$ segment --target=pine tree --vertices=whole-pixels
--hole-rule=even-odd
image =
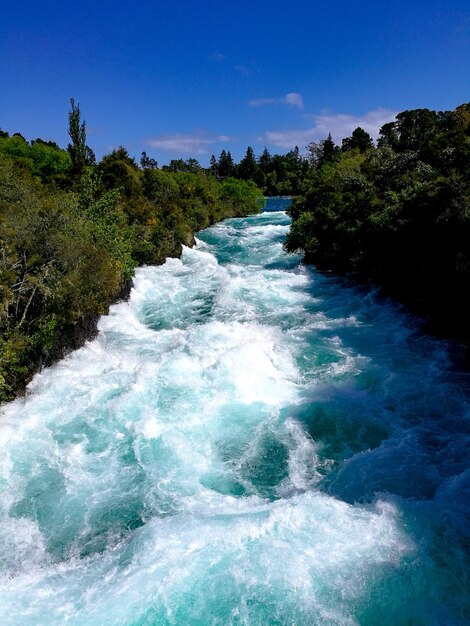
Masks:
[[[233,176],[235,168],[232,156],[229,150],[227,153],[225,150],[222,150],[219,158],[218,167],[218,172],[219,178],[223,178]]]
[[[214,154],[212,154],[210,158],[209,171],[217,178],[218,176],[218,163],[216,158]]]
[[[265,147],[258,161],[259,165],[264,173],[266,174],[270,171],[272,163],[272,157],[267,148]]]
[[[238,177],[247,180],[253,180],[256,175],[257,169],[259,169],[253,149],[249,146],[247,149],[245,156],[240,162],[237,169],[237,173]]]

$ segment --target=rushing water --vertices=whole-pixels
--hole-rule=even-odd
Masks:
[[[289,223],[281,200],[271,201],[273,211],[244,219],[229,220],[200,233],[198,245],[162,266],[138,269],[130,302],[118,304],[101,320],[98,338],[33,379],[29,395],[6,406],[0,424],[1,523],[0,528],[0,609],[2,625],[190,625],[231,624],[264,625],[457,625],[470,623],[468,546],[470,493],[468,462],[470,392],[468,377],[454,369],[448,345],[420,334],[414,322],[398,307],[301,265],[299,257],[283,253],[282,245]]]

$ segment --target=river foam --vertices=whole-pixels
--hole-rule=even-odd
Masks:
[[[392,303],[378,301],[376,295],[301,266],[299,256],[285,255],[281,246],[290,222],[283,211],[275,211],[244,219],[229,220],[200,233],[196,247],[158,267],[139,268],[129,303],[117,304],[100,322],[98,338],[34,378],[26,397],[4,406],[1,424],[0,605],[5,625],[99,624],[306,624],[466,624],[469,620],[467,543],[468,529],[469,377],[453,369],[449,345],[419,334],[417,323]]]

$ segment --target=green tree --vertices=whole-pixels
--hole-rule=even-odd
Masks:
[[[244,157],[240,162],[236,170],[237,179],[238,178],[245,180],[250,180],[254,181],[256,185],[262,188],[265,186],[266,178],[265,174],[259,166],[252,147],[249,146]]]
[[[237,168],[237,177],[246,180],[253,180],[259,168],[257,162],[252,146],[248,146],[246,153],[244,157],[240,162]]]
[[[294,221],[286,242],[287,250],[303,249],[307,261],[315,263],[319,267],[342,272],[353,272],[358,277],[374,281],[389,294],[412,306],[417,312],[427,314],[442,330],[470,341],[468,326],[470,310],[465,294],[470,291],[470,211],[470,104],[463,104],[454,111],[436,112],[420,109],[399,113],[394,121],[382,126],[377,148],[372,148],[363,132],[342,143],[346,149],[339,154],[333,149],[327,151],[334,156],[325,162],[325,144],[311,147],[317,166],[306,185],[305,191],[293,204],[289,212]]]
[[[71,165],[70,157],[67,151],[60,149],[54,142],[37,139],[29,143],[16,132],[12,137],[6,136],[0,138],[0,154],[29,170],[33,176],[38,178],[45,183],[57,185],[61,187],[65,187],[68,180],[67,172],[69,172]]]
[[[158,168],[158,164],[156,160],[152,158],[149,157],[145,151],[141,152],[140,165],[143,170],[150,169],[156,169]]]
[[[264,174],[268,174],[271,170],[272,166],[272,157],[267,148],[265,147],[260,157],[259,158],[258,163],[261,169],[264,173]]]
[[[349,150],[358,149],[361,153],[365,153],[373,147],[373,141],[371,136],[363,128],[357,127],[353,132],[351,136],[342,140],[342,150],[345,151]]]
[[[230,151],[222,150],[219,158],[218,165],[218,172],[219,178],[224,178],[229,177],[234,175],[235,169],[235,165]]]
[[[314,142],[310,142],[307,147],[308,155],[308,159],[313,169],[317,169],[328,163],[333,163],[339,154],[339,148],[335,145],[330,132],[327,138],[322,140],[318,143]]]
[[[330,163],[334,161],[338,154],[339,150],[332,139],[331,133],[329,133],[327,138],[320,142],[319,167],[325,164]]]
[[[69,120],[68,134],[71,140],[67,147],[72,163],[71,174],[78,179],[83,174],[87,165],[91,165],[95,163],[95,156],[92,150],[86,145],[86,125],[85,121],[81,121],[81,114],[79,104],[75,104],[74,98],[70,98],[71,109],[68,116]]]
[[[115,189],[119,189],[124,196],[129,199],[142,194],[141,181],[142,172],[140,172],[135,159],[131,157],[125,147],[121,146],[103,157],[97,167],[97,172],[101,175],[101,192]]]
[[[187,167],[185,162],[184,160],[180,158],[181,159],[174,159],[170,160],[169,164],[162,167],[163,170],[166,171],[175,173],[180,172],[185,172]]]
[[[217,179],[218,177],[218,162],[214,154],[212,154],[210,158],[209,166],[209,170]]]
[[[202,168],[198,160],[194,158],[188,158],[185,163],[186,169],[185,171],[194,173],[202,171]]]
[[[238,216],[258,213],[261,208],[265,206],[265,200],[260,189],[251,180],[247,181],[239,180],[229,177],[222,182],[220,193],[220,197],[225,206],[226,216]]]

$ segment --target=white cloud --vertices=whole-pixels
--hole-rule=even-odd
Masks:
[[[251,73],[249,68],[245,66],[241,65],[236,65],[235,64],[234,69],[242,75],[245,76],[249,76],[250,74]]]
[[[218,51],[217,51],[210,55],[210,57],[211,59],[219,63],[221,63],[226,60],[226,55]]]
[[[286,95],[283,100],[285,104],[296,107],[302,109],[303,109],[304,106],[303,99],[302,95],[298,93],[293,92],[286,94]]]
[[[264,98],[251,100],[248,104],[251,106],[261,106],[273,104],[283,104],[301,109],[303,109],[304,104],[302,95],[300,93],[292,92],[282,97],[274,98]]]
[[[193,154],[204,154],[208,152],[207,147],[218,142],[225,142],[233,141],[233,138],[227,135],[214,135],[202,133],[187,134],[181,133],[175,133],[149,138],[146,143],[151,147],[180,153]]]
[[[367,131],[373,138],[377,138],[380,127],[395,118],[397,112],[384,108],[380,108],[369,112],[362,116],[357,116],[349,114],[337,114],[323,113],[316,115],[304,116],[314,121],[314,126],[306,129],[274,131],[267,131],[260,141],[283,148],[291,148],[296,145],[302,147],[313,141],[317,142],[327,137],[331,133],[334,141],[340,143],[343,138],[350,136],[355,128],[360,127]]]

